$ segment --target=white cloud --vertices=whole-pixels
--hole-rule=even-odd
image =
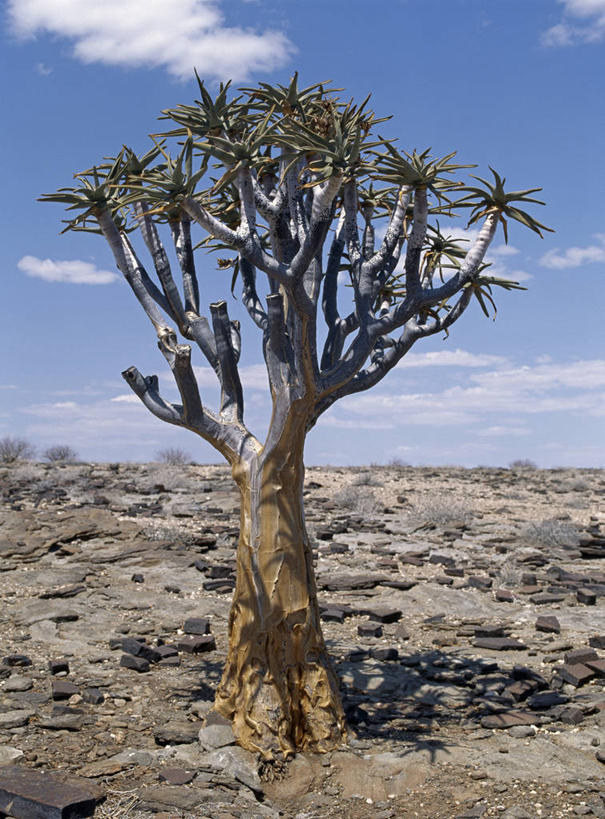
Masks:
[[[473,368],[495,366],[506,363],[506,359],[502,357],[484,354],[476,354],[459,349],[421,353],[410,353],[406,355],[398,366],[401,368],[412,367],[451,366],[468,367]]]
[[[119,395],[109,400],[113,403],[134,403],[132,404],[140,403],[140,399],[133,393],[125,394]]]
[[[47,66],[42,62],[38,62],[35,67],[36,72],[42,76],[47,76],[51,74],[53,69]]]
[[[586,264],[598,262],[605,262],[605,234],[593,234],[600,244],[591,245],[584,247],[570,247],[563,251],[559,248],[553,248],[543,255],[540,260],[540,264],[545,267],[553,269],[570,269],[579,267]]]
[[[49,282],[62,282],[74,284],[102,285],[111,283],[120,277],[113,272],[97,269],[94,264],[80,260],[61,260],[41,259],[26,254],[17,264],[18,268],[29,276],[42,279]]]
[[[541,39],[543,45],[553,47],[560,47],[569,46],[579,43],[596,43],[602,41],[605,37],[605,0],[557,0],[563,7],[563,19],[558,23],[552,26],[543,33]],[[572,18],[578,18],[577,24]]]
[[[25,37],[42,33],[66,37],[73,41],[73,55],[84,63],[100,62],[104,64],[128,67],[163,67],[172,75],[182,79],[191,79],[195,66],[201,76],[216,79],[242,79],[262,70],[272,70],[284,64],[295,49],[283,33],[272,30],[257,32],[243,28],[226,26],[219,0],[106,0],[102,3],[84,3],[79,0],[9,0],[8,8],[13,30],[18,36]]]
[[[478,431],[477,435],[484,437],[523,437],[531,434],[531,430],[526,427],[512,427],[495,425]]]

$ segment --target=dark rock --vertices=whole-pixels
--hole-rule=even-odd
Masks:
[[[528,696],[536,691],[538,684],[536,681],[530,680],[518,680],[505,688],[505,693],[509,694],[517,701],[524,701]]]
[[[384,661],[395,661],[399,659],[399,654],[397,649],[392,647],[377,647],[370,650],[370,656],[377,660]]]
[[[605,659],[600,659],[596,660],[587,660],[585,664],[589,668],[596,673],[597,677],[605,677]]]
[[[455,561],[453,557],[434,553],[429,556],[429,562],[435,564],[440,564],[445,566],[452,567],[455,565]]]
[[[183,626],[183,631],[187,634],[191,634],[202,635],[210,633],[210,626],[207,618],[193,617],[186,620]]]
[[[171,584],[167,584],[164,586],[164,590],[169,593],[178,594],[182,593],[181,592],[181,587]]]
[[[163,655],[159,652],[157,648],[146,644],[142,644],[141,649],[138,656],[142,657],[151,663],[157,663],[163,659]]]
[[[528,699],[527,704],[534,710],[541,710],[550,708],[559,705],[567,703],[569,699],[569,696],[553,691],[542,691],[542,692],[535,694]]]
[[[522,665],[515,665],[511,671],[511,675],[514,680],[530,680],[536,682],[538,689],[544,689],[548,688],[548,682],[540,673],[533,669]]]
[[[322,578],[319,583],[321,589],[334,591],[353,590],[357,590],[373,588],[381,581],[381,577],[364,574],[335,574],[328,577]]]
[[[587,605],[595,605],[597,597],[596,593],[590,590],[585,588],[577,589],[576,596],[578,602]]]
[[[465,573],[464,569],[457,567],[450,567],[452,566],[444,568],[444,574],[448,576],[455,577],[464,577]]]
[[[486,591],[492,587],[493,583],[492,578],[486,576],[472,575],[468,577],[468,583],[470,587],[476,588],[483,591]]]
[[[561,710],[558,715],[558,719],[565,724],[576,725],[581,723],[584,718],[584,714],[581,708],[577,706],[568,706]]]
[[[169,644],[164,645],[157,646],[157,651],[161,656],[163,660],[170,657],[174,657],[178,656],[178,650],[176,646]]]
[[[450,577],[444,575],[442,576],[437,576],[434,578],[435,582],[441,585],[445,586],[449,586],[453,585],[454,579]]]
[[[588,641],[590,646],[596,648],[605,649],[605,635],[595,635],[590,637]]]
[[[54,715],[48,718],[41,719],[37,724],[41,728],[49,730],[57,730],[80,731],[83,725],[84,718],[82,713],[74,710],[72,712]]]
[[[556,671],[559,677],[566,682],[576,687],[580,687],[594,677],[595,672],[587,666],[580,663],[567,664],[557,667]]]
[[[403,641],[406,641],[410,639],[410,634],[407,628],[403,624],[399,624],[395,630],[394,635],[395,639]]]
[[[72,696],[79,693],[79,688],[71,682],[64,680],[53,680],[51,685],[52,695],[52,699],[55,701],[59,701],[68,699]]]
[[[53,589],[46,590],[38,596],[42,599],[67,598],[74,597],[87,590],[86,586],[82,584],[72,584],[63,586]]]
[[[498,651],[517,650],[526,650],[527,647],[522,643],[512,638],[500,638],[496,637],[492,638],[487,637],[485,638],[479,638],[474,640],[473,645],[478,648],[484,648]]]
[[[147,672],[150,668],[150,664],[145,658],[131,655],[132,654],[123,654],[120,661],[120,666],[134,670],[140,673]]]
[[[69,673],[69,665],[67,660],[62,659],[49,660],[49,669],[51,674]]]
[[[235,587],[235,580],[231,578],[226,578],[222,579],[215,579],[205,580],[202,585],[204,590],[208,591],[229,592]]]
[[[56,779],[52,773],[14,766],[0,768],[0,811],[19,819],[76,819],[93,816],[97,799],[91,790],[82,785],[65,784]]]
[[[384,586],[402,591],[406,591],[412,588],[417,585],[417,581],[395,578],[384,578],[380,580],[379,585]]]
[[[334,608],[329,608],[321,611],[321,620],[329,622],[336,622],[340,623],[344,622],[345,614],[343,610]]]
[[[123,651],[134,656],[139,656],[143,648],[144,643],[132,637],[126,637],[121,639],[120,644]]]
[[[160,782],[165,782],[171,785],[186,785],[193,781],[195,777],[195,772],[185,770],[181,768],[165,767],[160,770],[158,776]]]
[[[32,660],[28,656],[19,654],[11,654],[3,658],[2,663],[10,667],[26,667],[32,665]]]
[[[360,613],[367,614],[370,620],[386,624],[397,622],[401,619],[402,611],[394,608],[378,607],[365,607],[359,610]]]
[[[198,722],[180,722],[174,721],[159,727],[154,730],[154,737],[156,744],[163,746],[167,745],[182,744],[189,744],[197,742],[199,732],[202,724]]]
[[[569,664],[582,663],[586,663],[587,661],[598,660],[598,653],[592,648],[580,648],[568,651],[565,655],[565,662]]]
[[[559,634],[561,629],[560,624],[556,616],[548,615],[542,615],[537,617],[535,625],[536,630],[542,632]]]
[[[555,603],[564,602],[566,595],[564,594],[555,594],[547,592],[541,592],[543,593],[535,594],[530,598],[531,602],[537,605],[549,605]]]
[[[505,629],[503,626],[491,625],[485,625],[474,628],[474,636],[478,638],[497,638],[505,636]]]
[[[194,654],[216,650],[216,644],[214,636],[206,634],[206,635],[190,635],[177,639],[177,648],[182,652]]]
[[[483,728],[503,729],[519,725],[531,725],[535,722],[536,716],[528,712],[518,711],[510,711],[502,713],[494,714],[482,717],[481,722]]]
[[[86,687],[82,692],[82,698],[84,702],[95,705],[100,704],[104,701],[104,696],[102,692],[97,688],[93,687]]]
[[[364,637],[381,637],[383,633],[382,626],[378,625],[374,625],[370,623],[365,623],[358,625],[357,630],[359,636]]]
[[[144,575],[140,573],[134,573],[131,577],[131,581],[135,583],[141,584],[144,583]]]
[[[497,589],[495,592],[495,598],[500,602],[514,602],[514,597],[511,591],[507,589]]]

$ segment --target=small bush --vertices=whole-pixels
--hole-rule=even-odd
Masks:
[[[33,447],[28,442],[23,439],[8,437],[0,438],[0,462],[6,464],[13,463],[19,460],[26,460],[34,457],[35,451]]]
[[[466,522],[471,520],[474,514],[472,509],[463,502],[442,497],[429,497],[416,503],[410,513],[411,518],[419,522],[444,525],[459,521]]]
[[[378,487],[383,486],[383,482],[376,476],[372,472],[368,471],[366,472],[362,472],[355,476],[352,482],[352,486],[373,486]]]
[[[191,456],[183,450],[178,448],[166,448],[166,449],[159,451],[156,456],[158,461],[169,465],[178,466],[189,465],[192,461]]]
[[[564,521],[554,518],[550,518],[528,524],[521,532],[522,537],[530,543],[547,546],[575,546],[579,541],[580,535],[580,531],[578,527],[570,521]]]
[[[77,459],[78,455],[76,451],[67,445],[54,445],[45,450],[43,454],[43,457],[50,462],[55,462],[72,463]]]
[[[360,487],[352,486],[348,486],[336,493],[333,500],[342,508],[355,513],[367,516],[377,513],[377,502],[374,493],[370,491],[364,491]]]
[[[517,459],[509,464],[509,469],[516,471],[533,471],[538,470],[537,464],[533,461],[529,459]]]

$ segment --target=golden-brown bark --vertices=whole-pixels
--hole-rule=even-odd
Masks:
[[[305,527],[302,502],[303,464],[302,451],[303,439],[297,444],[290,439],[287,451],[277,451],[255,463],[240,464],[233,469],[241,494],[241,524],[237,558],[237,577],[229,624],[229,649],[224,672],[216,697],[215,709],[232,721],[235,736],[241,745],[269,759],[303,750],[323,752],[342,744],[346,732],[344,714],[338,690],[338,683],[327,654],[320,623],[311,550]]]

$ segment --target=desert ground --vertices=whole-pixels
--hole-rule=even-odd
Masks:
[[[299,755],[284,767],[268,767],[234,744],[229,727],[209,711],[224,658],[238,528],[238,498],[226,467],[152,464],[46,464],[22,462],[0,468],[0,813],[23,816],[167,817],[382,818],[605,816],[605,472],[584,469],[376,467],[307,469],[305,494],[307,523],[316,548],[316,568],[324,631],[339,678],[350,730],[348,744],[328,755]],[[10,790],[29,790],[20,804]]]

